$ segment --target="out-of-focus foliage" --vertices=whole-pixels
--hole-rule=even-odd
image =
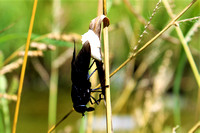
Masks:
[[[114,132],[159,133],[172,132],[172,129],[178,125],[177,133],[186,132],[199,120],[200,110],[197,104],[198,94],[198,86],[196,82],[191,68],[176,32],[173,26],[164,33],[171,37],[167,39],[159,37],[153,44],[143,51],[133,60],[111,78],[111,89],[113,116],[127,115],[134,121],[135,125],[131,131],[123,131],[117,130]],[[48,116],[49,78],[51,67],[50,63],[56,60],[51,60],[51,53],[55,52],[51,45],[55,46],[58,52],[59,72],[57,110],[57,118],[60,119],[70,110],[72,106],[70,94],[71,86],[71,59],[72,53],[69,49],[73,49],[73,39],[75,39],[77,45],[81,47],[80,36],[87,31],[91,20],[97,16],[98,0],[61,0],[61,8],[60,13],[62,17],[59,19],[61,33],[58,35],[51,35],[53,22],[52,11],[52,0],[39,0],[37,9],[35,19],[32,37],[32,43],[43,44],[50,47],[45,50],[30,46],[30,50],[37,52],[42,52],[42,56],[29,56],[27,65],[24,86],[22,94],[17,132],[24,133],[46,132],[47,128]],[[19,75],[20,77],[21,64],[15,62],[20,58],[17,51],[23,51],[26,40],[32,10],[33,0],[0,0],[0,55],[4,55],[4,59],[0,57],[0,70],[11,63],[15,63],[11,72],[0,76],[0,83],[1,89],[7,80],[7,86],[4,86],[1,94],[5,93],[9,95],[10,99],[0,97],[1,110],[0,127],[8,128],[4,119],[8,116],[12,123],[14,111],[15,103],[12,96],[16,97]],[[140,35],[144,31],[144,26],[131,11],[131,7],[147,23],[158,1],[148,0],[110,0],[108,15],[111,23],[109,30],[110,70],[112,72],[129,57],[137,43]],[[138,49],[167,25],[171,20],[162,2],[151,22],[154,30],[147,29],[147,33],[143,37]],[[78,113],[72,113],[56,130],[60,132],[78,132],[80,123],[76,122],[82,118]],[[199,28],[195,29],[188,44],[198,69],[200,72],[200,51]],[[191,2],[187,0],[169,0],[170,5],[174,13],[177,14],[181,11]],[[198,1],[179,19],[181,20],[200,16],[200,2]],[[194,24],[199,22],[199,20],[194,20],[178,24],[186,37]],[[95,116],[104,116],[106,111],[102,102],[95,110]],[[3,113],[4,107],[7,108],[7,116]],[[4,130],[0,128],[0,132]],[[95,128],[93,132],[97,132]]]

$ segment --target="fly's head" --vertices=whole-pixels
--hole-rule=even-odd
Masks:
[[[84,116],[84,114],[86,111],[89,112],[94,110],[94,108],[92,107],[88,107],[90,108],[86,107],[86,105],[74,105],[75,112],[76,111],[83,114],[81,115]]]

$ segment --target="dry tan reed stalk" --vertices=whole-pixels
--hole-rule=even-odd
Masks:
[[[30,24],[28,34],[26,45],[25,54],[23,62],[22,69],[20,77],[19,89],[18,90],[17,101],[15,111],[13,123],[12,133],[16,133],[16,129],[17,125],[18,117],[20,104],[21,96],[23,85],[24,78],[26,66],[28,55],[28,53],[30,42],[32,32],[34,20],[37,6],[37,0],[34,0],[34,3],[32,13]]]
[[[112,115],[111,104],[110,87],[109,70],[109,47],[108,32],[108,28],[109,27],[104,27],[103,31],[104,47],[104,57],[105,73],[105,83],[108,87],[107,86],[105,91],[106,107],[106,119],[107,129],[107,133],[111,133],[113,132],[112,121]],[[107,4],[106,0],[103,0],[103,13],[106,17],[107,15],[107,8],[106,4]],[[103,25],[105,26],[105,24]]]

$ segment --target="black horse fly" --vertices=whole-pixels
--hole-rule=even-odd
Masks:
[[[101,28],[101,23],[103,22],[103,27],[108,27],[110,23],[108,18],[106,16],[102,15],[101,15],[92,20],[89,26],[89,30],[83,35],[81,40],[83,45],[77,56],[76,57],[75,44],[74,45],[74,49],[73,56],[71,64],[71,75],[72,85],[71,96],[73,104],[73,106],[72,110],[68,113],[58,122],[47,132],[49,133],[52,131],[64,120],[75,110],[75,111],[81,113],[83,117],[85,112],[93,111],[95,109],[92,107],[88,107],[86,106],[89,101],[92,105],[93,104],[92,100],[93,101],[97,104],[103,99],[106,100],[105,97],[105,88],[107,87],[105,84],[105,73],[101,56],[101,44],[100,40]],[[90,76],[97,70],[98,72],[98,76],[100,81],[101,87],[95,89],[91,89]],[[89,75],[88,72],[94,63],[95,63],[97,67],[93,73]],[[91,94],[93,92],[100,92],[99,97],[97,101]],[[91,56],[94,60],[92,64],[90,65]],[[102,94],[104,97],[102,98]]]
[[[80,113],[84,116],[85,111],[86,112],[92,111],[95,109],[92,107],[87,107],[86,105],[89,101],[93,104],[91,99],[92,99],[98,104],[102,98],[101,99],[101,94],[98,96],[100,96],[98,100],[91,96],[91,92],[94,92],[99,88],[95,89],[91,89],[91,84],[90,79],[89,81],[90,76],[88,73],[89,70],[93,64],[93,62],[91,66],[90,67],[91,49],[90,45],[88,41],[86,41],[83,45],[81,50],[80,51],[76,57],[75,46],[74,44],[74,48],[73,57],[71,64],[71,69],[72,69],[71,73],[72,87],[71,96],[73,104],[74,110]],[[97,92],[99,92],[98,90]]]

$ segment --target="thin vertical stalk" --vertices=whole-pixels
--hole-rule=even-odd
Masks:
[[[8,103],[9,101],[7,100],[10,100],[4,97],[1,97],[0,100],[0,125],[1,129],[0,127],[0,132],[9,133],[11,132],[10,121],[9,105]],[[7,84],[7,80],[5,76],[6,75],[1,74],[3,75],[0,74],[0,93],[4,95],[4,93],[5,95],[7,91],[6,90],[8,86]],[[4,58],[3,54],[0,50],[0,68],[2,67]]]
[[[174,25],[177,20],[196,2],[196,0],[194,0],[188,5],[175,17],[170,22],[166,27],[165,25],[165,28],[156,35],[150,40],[141,47],[138,51],[134,53],[116,69],[110,74],[110,78],[111,77],[122,68],[134,58],[141,52],[151,44],[159,37],[168,29],[173,25]],[[99,88],[99,85],[98,86]]]
[[[0,131],[1,132],[3,133],[5,129],[4,128],[3,117],[3,113],[1,109],[0,112],[0,128],[1,126]]]
[[[32,32],[34,21],[36,10],[37,6],[37,2],[39,1],[35,0],[34,1],[34,3],[32,13],[30,24],[28,34],[26,45],[24,58],[23,62],[22,67],[20,78],[19,88],[18,89],[17,102],[16,104],[14,117],[13,124],[12,133],[15,133],[16,131],[17,124],[19,111],[21,96],[23,85],[24,78],[26,66],[27,63],[28,53],[30,42]]]
[[[106,108],[107,124],[107,133],[111,133],[112,131],[112,116],[111,105],[110,90],[110,85],[109,72],[109,54],[108,39],[108,29],[106,26],[103,31],[104,43],[104,50],[105,62],[104,60],[105,64],[105,83],[108,87],[109,85],[109,87],[106,88]]]
[[[53,67],[53,65],[51,67],[52,69],[51,70],[50,85],[49,101],[49,107],[48,120],[48,124],[49,128],[55,124],[56,122],[56,118],[57,102],[57,92],[58,76],[58,69]],[[55,59],[56,54],[57,55],[55,50],[53,54],[52,52],[52,59]]]
[[[159,37],[168,29],[173,25],[174,25],[177,20],[193,5],[197,0],[194,0],[189,4],[175,17],[174,16],[174,20],[173,18],[168,25],[164,27],[164,29],[162,30],[150,40],[141,47],[138,51],[134,53],[126,60],[117,68],[110,74],[110,78],[121,69],[134,58],[141,52],[151,44]],[[100,87],[100,84],[96,87],[96,88]]]
[[[79,133],[84,133],[85,129],[85,124],[86,120],[84,116],[83,118],[82,116],[81,120],[80,124],[81,122],[79,129]],[[86,115],[87,117],[87,114]]]
[[[105,68],[105,84],[109,86],[109,87],[106,88],[105,94],[106,96],[105,95],[106,103],[106,115],[107,129],[107,133],[111,133],[113,132],[112,127],[112,116],[111,105],[110,90],[110,86],[109,71],[109,52],[108,37],[108,27],[104,27],[103,31],[104,45],[104,54],[105,60],[104,58]],[[106,0],[103,0],[103,14],[106,16],[107,15]]]
[[[193,58],[191,52],[189,48],[182,32],[179,26],[177,24],[175,28],[179,38],[184,49],[189,62],[192,70],[194,74],[196,80],[199,88],[200,88],[200,75],[197,68]],[[167,10],[169,15],[170,15],[171,18],[175,17],[174,16],[173,12],[170,6],[169,5],[168,1],[167,0],[163,0],[164,6],[165,6]],[[192,3],[196,2],[198,0],[193,0]],[[199,92],[200,94],[200,91]]]
[[[57,69],[55,62],[54,64],[54,60],[56,57],[58,52],[56,49],[55,51],[51,53],[51,59],[52,61],[51,66],[51,70],[50,85],[49,102],[49,107],[48,120],[48,124],[49,128],[56,124],[56,120],[57,104],[57,99],[58,83],[58,67]],[[60,16],[60,11],[61,5],[60,0],[53,0],[52,11],[53,17],[53,21],[52,30],[53,34],[59,34],[60,30],[60,22],[59,24]]]
[[[180,27],[176,27],[176,30],[181,42],[184,49],[189,62],[195,78],[197,82],[198,86],[200,88],[200,74],[199,73],[197,67],[193,58],[190,50],[185,39],[181,30]],[[199,88],[199,94],[200,93],[200,89]]]
[[[3,98],[1,99],[2,109],[4,119],[5,129],[5,133],[10,133],[11,132],[10,121],[9,106],[8,101],[9,103],[8,99]]]
[[[186,40],[187,37],[184,37],[184,36],[178,24],[179,23],[177,23],[175,28],[179,38],[183,47],[189,63],[193,72],[195,78],[198,86],[197,104],[197,111],[196,111],[198,115],[198,110],[200,109],[198,109],[200,101],[200,73],[198,71],[197,67],[193,58],[191,52],[189,48],[188,43]],[[174,16],[174,14],[167,0],[163,0],[164,5],[170,17],[173,18]],[[193,0],[191,4],[193,3],[193,4],[198,0]]]
[[[181,124],[180,109],[180,86],[181,80],[183,73],[186,62],[186,59],[185,54],[182,48],[181,51],[181,52],[179,61],[177,69],[175,75],[174,83],[173,88],[173,93],[175,94],[174,109],[174,120],[176,125],[180,125]]]
[[[9,106],[8,102],[9,102],[7,98],[2,97],[1,99],[0,97],[0,118],[1,116],[0,121],[0,127],[1,125],[2,129],[0,129],[0,131],[5,133],[9,133],[11,132],[10,125],[10,119],[9,110]],[[7,84],[7,80],[5,76],[6,75],[0,75],[0,93],[5,94],[6,94]]]

